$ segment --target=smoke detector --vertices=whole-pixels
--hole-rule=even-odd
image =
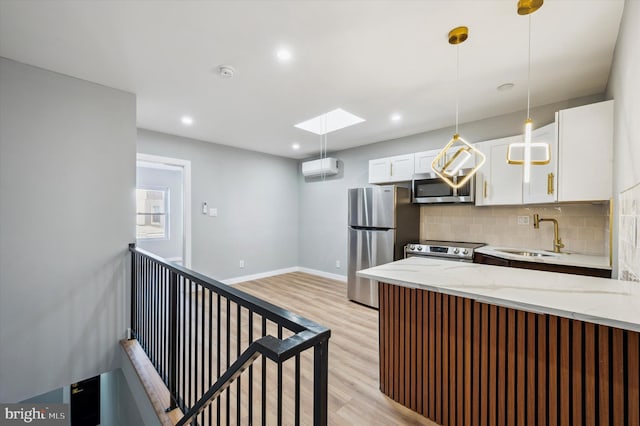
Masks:
[[[235,70],[233,67],[226,65],[221,65],[217,67],[217,71],[220,76],[224,78],[232,78],[235,74]]]

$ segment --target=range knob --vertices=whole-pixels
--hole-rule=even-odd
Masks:
[[[469,253],[468,249],[464,249],[462,253],[465,255],[469,254]]]
[[[409,245],[409,250],[414,250],[415,248],[415,246],[413,245]]]
[[[458,254],[459,253],[459,249],[457,248],[456,247],[453,251],[454,254]]]
[[[422,247],[423,246],[419,245],[416,247],[418,251],[422,251]]]

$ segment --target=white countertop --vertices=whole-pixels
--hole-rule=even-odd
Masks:
[[[555,253],[551,251],[539,250],[520,249],[511,247],[488,246],[485,246],[475,249],[476,252],[505,259],[531,262],[572,266],[612,270],[608,256],[597,256],[574,253],[569,252]],[[525,256],[499,251],[504,249],[509,250],[524,250],[548,254],[548,256]]]
[[[359,271],[356,275],[396,285],[427,290],[464,297],[491,304],[533,312],[551,314],[640,332],[640,283],[577,275],[434,259],[425,257],[413,257]]]

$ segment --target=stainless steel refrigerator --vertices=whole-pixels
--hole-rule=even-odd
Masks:
[[[410,189],[391,185],[348,189],[348,298],[365,305],[378,308],[378,281],[355,276],[357,271],[403,258],[403,245],[419,241],[419,206],[411,203]]]

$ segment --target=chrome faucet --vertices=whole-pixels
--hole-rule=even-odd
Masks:
[[[558,223],[556,219],[550,218],[540,218],[538,214],[533,214],[533,225],[535,229],[539,229],[540,222],[547,221],[553,222],[554,226],[554,253],[560,253],[561,249],[565,247],[562,241],[559,237]]]

